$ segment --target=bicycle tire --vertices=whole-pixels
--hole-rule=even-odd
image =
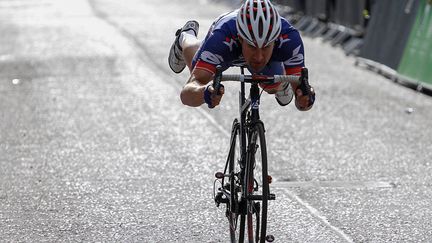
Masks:
[[[247,209],[246,215],[247,223],[247,236],[248,242],[256,242],[264,243],[266,239],[267,213],[269,194],[269,181],[267,167],[267,156],[264,127],[262,123],[258,122],[251,127],[249,134],[249,142],[246,166],[245,187],[247,191],[246,195]]]
[[[227,217],[229,222],[230,238],[232,243],[240,242],[244,242],[245,222],[245,217],[244,213],[241,213],[241,206],[239,200],[241,197],[239,187],[240,187],[239,174],[240,170],[239,161],[241,157],[240,140],[240,124],[236,118],[233,122],[231,135],[230,148],[228,156],[228,171],[229,177],[228,181],[230,193],[229,203],[227,205]],[[240,216],[240,222],[238,220]]]

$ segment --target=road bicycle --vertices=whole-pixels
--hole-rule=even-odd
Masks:
[[[274,236],[267,233],[267,219],[268,201],[277,199],[275,194],[271,193],[269,186],[273,178],[268,174],[267,161],[267,153],[264,124],[261,120],[259,114],[260,97],[262,93],[258,85],[279,83],[294,83],[301,86],[308,85],[308,68],[302,68],[301,76],[287,75],[264,76],[252,75],[245,75],[243,66],[239,75],[224,75],[218,67],[213,82],[214,89],[219,91],[220,81],[240,81],[239,104],[239,119],[234,119],[231,132],[230,147],[223,172],[219,172],[215,174],[216,179],[214,185],[214,198],[216,205],[226,204],[226,216],[229,222],[229,229],[231,242],[244,242],[245,238],[249,242],[274,242]],[[246,83],[250,84],[250,91],[247,100],[245,89]]]

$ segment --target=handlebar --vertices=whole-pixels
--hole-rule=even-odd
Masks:
[[[236,81],[248,83],[262,83],[267,84],[280,83],[287,82],[291,83],[300,84],[300,77],[302,76],[290,75],[277,75],[271,76],[251,75],[247,75],[235,74],[233,75],[222,75],[221,80],[222,81]]]
[[[301,68],[301,76],[293,75],[276,75],[272,76],[258,75],[246,75],[242,74],[230,75],[222,74],[222,68],[219,66],[217,66],[215,75],[213,81],[213,87],[217,95],[221,95],[219,91],[221,86],[222,86],[221,81],[235,81],[247,83],[258,84],[265,84],[286,83],[295,84],[296,88],[295,92],[300,89],[302,91],[302,95],[309,95],[308,106],[300,109],[307,110],[311,108],[314,103],[315,99],[315,93],[313,89],[310,85],[308,79],[308,68]]]
[[[222,69],[218,66],[216,69],[216,73],[213,82],[213,87],[218,91],[222,81],[235,81],[249,83],[258,83],[267,84],[284,83],[288,82],[298,86],[304,83],[308,84],[308,68],[302,68],[300,76],[294,75],[276,75],[272,76],[256,75],[232,74],[222,74]]]

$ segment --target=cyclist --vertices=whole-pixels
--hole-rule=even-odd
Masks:
[[[193,20],[188,22],[176,32],[176,39],[171,47],[168,60],[170,68],[176,73],[181,73],[187,64],[191,75],[182,90],[180,97],[184,105],[199,106],[205,103],[211,108],[218,106],[224,93],[223,85],[217,94],[210,83],[219,64],[224,70],[232,66],[245,65],[252,74],[263,75],[274,75],[279,74],[300,75],[301,69],[304,65],[304,46],[299,33],[289,22],[279,15],[278,11],[269,0],[245,0],[242,6],[237,10],[224,14],[217,18],[210,28],[204,40],[200,41],[197,37],[199,26],[198,22]],[[271,85],[260,85],[267,93],[274,94],[277,101],[281,106],[289,105],[295,93],[295,106],[302,111],[309,110],[313,105],[315,98],[315,92],[311,86],[303,87],[307,92],[303,93],[299,87],[288,85],[275,84]]]

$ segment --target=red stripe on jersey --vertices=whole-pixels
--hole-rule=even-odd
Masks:
[[[212,73],[213,74],[215,74],[216,70],[216,66],[212,64],[210,64],[201,60],[198,60],[198,61],[195,66],[195,69],[200,69],[205,70]]]
[[[277,88],[280,84],[281,83],[271,84],[264,84],[260,83],[259,86],[264,89],[273,89]]]
[[[286,67],[285,70],[286,74],[289,75],[295,75],[299,76],[301,75],[301,71],[303,67]]]

